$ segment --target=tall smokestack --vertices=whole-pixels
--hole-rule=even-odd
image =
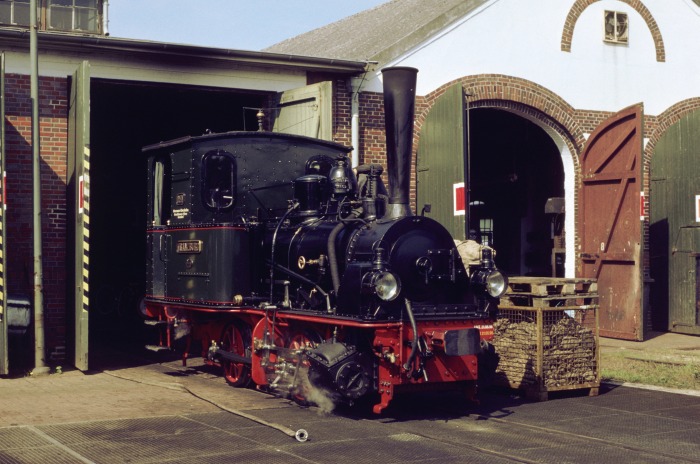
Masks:
[[[395,218],[413,215],[409,202],[411,161],[417,73],[418,69],[407,67],[394,67],[382,69],[383,80],[386,142],[389,188],[389,200],[388,211],[384,218]]]

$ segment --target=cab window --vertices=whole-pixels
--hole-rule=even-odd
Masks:
[[[236,181],[236,167],[235,158],[228,152],[221,150],[214,150],[205,154],[202,160],[202,198],[204,204],[208,209],[218,211],[229,210],[235,205]]]
[[[154,160],[152,177],[153,175],[153,202],[152,209],[153,213],[152,222],[153,225],[165,225],[170,218],[171,206],[170,202],[171,198],[171,186],[172,170],[170,156],[160,156]]]

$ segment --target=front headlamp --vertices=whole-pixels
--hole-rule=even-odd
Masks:
[[[508,280],[506,276],[496,269],[479,268],[473,273],[471,279],[472,284],[479,290],[494,298],[498,298],[505,294],[508,286]]]
[[[399,277],[392,273],[387,271],[376,271],[365,274],[363,280],[363,288],[374,294],[380,299],[384,301],[392,301],[397,298],[401,290],[401,283]]]

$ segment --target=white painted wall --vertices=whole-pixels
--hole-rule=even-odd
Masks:
[[[576,23],[570,52],[561,52],[561,37],[566,18],[573,1],[551,0],[492,0],[457,23],[389,64],[419,68],[418,95],[426,95],[446,83],[464,76],[493,73],[514,76],[532,81],[556,93],[576,109],[615,111],[643,101],[646,114],[657,115],[679,101],[700,95],[700,8],[690,0],[642,0],[656,21],[664,40],[667,61],[658,63],[651,33],[642,17],[627,3],[614,0],[602,0],[594,3],[585,10]],[[603,10],[626,12],[629,18],[629,45],[613,45],[603,41]],[[364,87],[368,90],[382,91],[378,74]]]

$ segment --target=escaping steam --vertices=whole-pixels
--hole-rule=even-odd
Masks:
[[[190,332],[190,325],[187,323],[181,322],[179,323],[174,325],[174,339],[177,340],[181,339],[183,337],[187,336]]]
[[[309,378],[309,367],[303,366],[298,369],[298,375],[296,385],[293,392],[293,396],[314,404],[319,408],[319,414],[329,414],[334,410],[336,405],[332,393],[322,388],[314,386]]]

